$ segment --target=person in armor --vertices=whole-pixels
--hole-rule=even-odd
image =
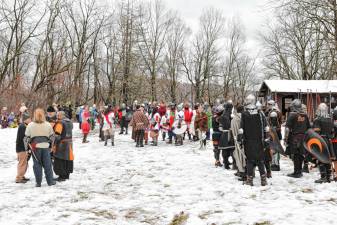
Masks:
[[[281,128],[282,122],[282,115],[278,108],[278,107],[274,101],[273,100],[269,100],[271,101],[268,101],[268,108],[266,112],[266,115],[270,126],[275,129],[278,136],[279,140],[282,140]],[[280,154],[275,152],[272,152],[272,158],[271,167],[271,171],[280,171]]]
[[[334,170],[334,181],[337,181],[336,176],[337,178],[337,170],[336,172],[337,164],[337,107],[333,110],[332,114],[334,126],[334,134],[332,139],[331,140],[332,144],[332,148],[334,155],[333,153],[334,158],[332,158],[332,162]]]
[[[126,136],[128,133],[128,125],[129,121],[128,119],[128,115],[127,115],[129,112],[128,108],[127,108],[125,103],[122,103],[121,107],[119,111],[120,115],[120,127],[121,129],[119,134],[123,134],[125,132]]]
[[[328,107],[325,103],[321,103],[318,107],[316,114],[316,117],[313,123],[313,129],[325,140],[328,145],[330,153],[330,155],[334,155],[330,140],[333,138],[334,130],[334,124],[333,120],[330,116]],[[320,173],[321,177],[321,178],[315,181],[315,183],[325,183],[330,182],[331,176],[331,164],[326,164],[319,162],[318,163]]]
[[[73,151],[72,136],[73,124],[70,119],[66,117],[64,111],[59,111],[57,114],[57,120],[54,127],[55,137],[55,141],[53,149],[54,163],[53,165],[55,174],[59,176],[56,180],[60,182],[64,181],[69,178],[70,175],[73,171],[73,162],[74,158]]]
[[[266,139],[266,134],[269,130],[265,116],[257,109],[256,104],[256,100],[254,95],[248,95],[245,100],[245,111],[242,113],[238,138],[239,142],[243,143],[245,153],[246,157],[246,164],[247,176],[245,184],[253,186],[253,181],[254,169],[256,165],[259,169],[261,180],[261,185],[263,186],[267,185],[267,180],[265,168],[264,163],[264,151]]]
[[[294,172],[287,175],[294,178],[298,178],[302,177],[302,166],[304,159],[303,139],[305,133],[310,127],[310,123],[307,114],[303,112],[302,107],[301,101],[299,99],[295,99],[291,104],[290,109],[291,111],[288,116],[286,123],[284,142],[287,146],[286,154],[290,156],[293,161],[294,167]]]
[[[233,105],[229,102],[226,102],[224,106],[224,111],[223,113],[218,120],[219,120],[219,129],[221,133],[219,145],[219,150],[222,150],[224,158],[223,157],[224,163],[225,170],[226,169],[230,169],[230,165],[229,158],[232,154],[234,150],[234,140],[230,130],[231,126],[231,117]]]
[[[222,133],[219,129],[220,123],[219,125],[219,120],[224,110],[224,108],[222,105],[218,105],[214,110],[213,114],[212,123],[213,131],[212,135],[213,149],[215,161],[215,167],[222,167],[223,165],[220,161],[220,154],[221,150],[219,148],[220,137]],[[224,151],[222,151],[222,158],[225,159]]]

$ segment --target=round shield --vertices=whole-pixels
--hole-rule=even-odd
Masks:
[[[186,125],[185,121],[178,121],[178,120],[173,123],[174,130],[173,128],[173,133],[177,135],[181,135],[185,133],[187,129],[187,123]]]

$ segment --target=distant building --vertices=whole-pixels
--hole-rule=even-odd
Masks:
[[[326,103],[329,107],[333,108],[336,107],[337,89],[337,80],[265,80],[260,87],[258,95],[261,101],[264,103],[270,99],[272,99],[276,101],[283,115],[285,115],[288,110],[290,104],[293,99],[297,98],[301,99],[303,104],[307,105],[309,117],[312,119],[314,116],[315,111],[318,105],[322,102]]]

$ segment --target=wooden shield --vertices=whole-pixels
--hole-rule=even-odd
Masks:
[[[270,148],[276,152],[282,154],[282,155],[286,155],[283,147],[280,142],[278,135],[275,128],[271,127],[270,128],[269,133],[271,138],[270,141]]]
[[[307,151],[312,155],[318,160],[323,163],[328,164],[332,163],[331,162],[328,145],[327,144],[325,140],[316,132],[312,129],[309,129],[306,133],[303,143],[303,145],[306,151]]]

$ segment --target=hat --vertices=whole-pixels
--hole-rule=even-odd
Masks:
[[[49,106],[47,109],[47,112],[56,112],[53,106]]]
[[[24,121],[30,118],[30,116],[28,112],[26,112],[22,114],[22,121]]]

